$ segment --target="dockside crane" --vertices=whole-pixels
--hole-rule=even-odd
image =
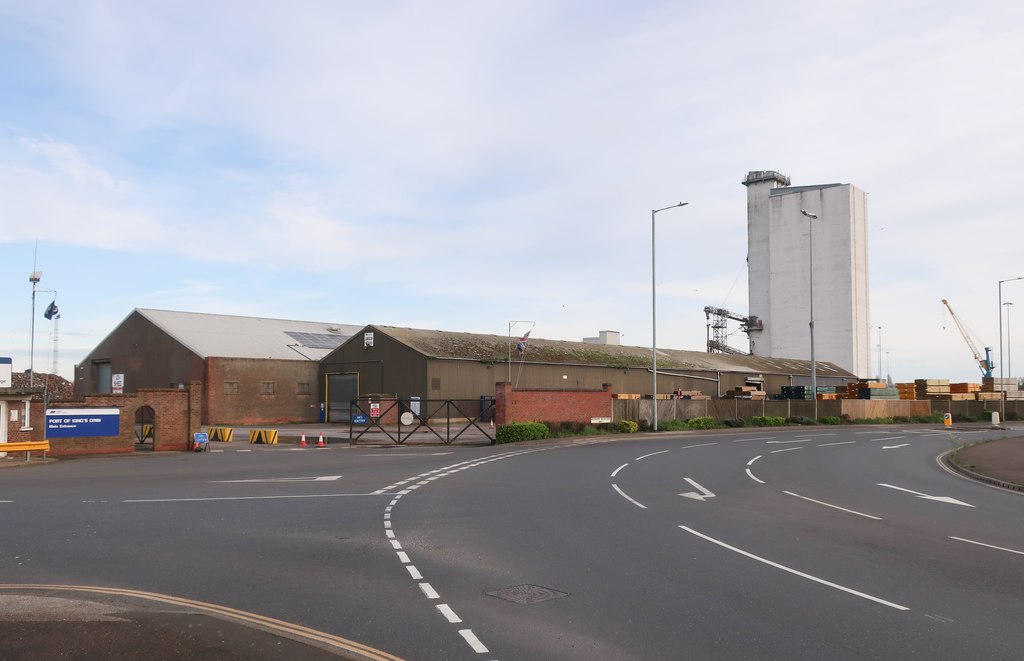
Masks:
[[[992,378],[994,367],[991,357],[991,347],[984,347],[984,358],[982,358],[979,351],[970,334],[945,298],[940,301],[945,305],[949,312],[959,331],[971,350],[975,360],[978,364],[984,378]]]
[[[740,322],[741,326],[740,330],[749,335],[752,331],[760,331],[764,329],[763,321],[756,316],[744,316],[722,308],[707,306],[704,311],[708,320],[708,328],[707,351],[711,353],[723,353],[739,355],[746,355],[750,353],[728,346],[727,320],[731,319]]]

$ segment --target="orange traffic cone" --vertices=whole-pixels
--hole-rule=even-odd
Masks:
[[[304,431],[301,436],[300,445],[300,447],[307,447],[306,437]]]
[[[321,431],[319,435],[319,438],[317,446],[320,447],[325,447],[325,442],[324,437],[322,431]]]

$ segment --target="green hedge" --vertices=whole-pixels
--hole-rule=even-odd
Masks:
[[[686,424],[689,429],[714,429],[719,427],[720,423],[714,417],[696,417],[688,420]]]
[[[754,416],[749,419],[749,425],[756,427],[784,426],[787,420],[783,417],[777,416]]]
[[[502,425],[497,429],[496,440],[499,443],[505,443],[521,441],[543,439],[549,437],[549,429],[546,424],[537,422],[516,422]]]

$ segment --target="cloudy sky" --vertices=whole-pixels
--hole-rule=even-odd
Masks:
[[[60,312],[58,370],[69,378],[75,364],[136,307],[506,334],[511,320],[531,320],[539,338],[577,340],[603,329],[620,330],[625,345],[650,346],[650,210],[683,201],[690,206],[658,214],[658,345],[702,351],[706,335],[705,305],[747,311],[745,173],[772,168],[791,176],[794,185],[849,182],[869,193],[870,295],[875,363],[880,325],[884,367],[898,382],[928,377],[977,382],[981,373],[940,300],[947,297],[980,343],[999,347],[998,281],[1024,275],[1024,92],[1024,4],[1010,0],[730,1],[317,2],[215,1],[201,2],[0,0],[0,294],[0,354],[13,357],[15,371],[28,369],[31,319],[30,271],[42,270],[41,289],[55,289]],[[1003,283],[1003,300],[1017,303],[1003,329],[1020,346],[1019,372],[1024,372],[1024,280]],[[34,368],[47,372],[53,362],[53,327],[41,315],[52,294],[38,293]]]

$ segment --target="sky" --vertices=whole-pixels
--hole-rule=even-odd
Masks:
[[[13,357],[15,370],[57,371],[64,376],[137,307],[356,324],[377,324],[504,335],[532,329],[535,337],[573,341],[617,329],[626,345],[651,345],[651,209],[687,202],[657,215],[657,346],[703,351],[707,305],[747,312],[745,173],[777,169],[798,185],[850,183],[868,192],[869,271],[873,361],[897,382],[929,377],[979,382],[981,372],[940,299],[948,299],[980,347],[991,346],[999,362],[999,281],[1024,276],[1024,87],[1024,4],[1013,0],[730,1],[382,1],[0,1],[0,296],[0,355]],[[1024,280],[1002,283],[1004,338],[1003,374],[1024,373]],[[59,328],[41,315],[54,296],[60,310]],[[34,342],[30,272],[43,272],[36,294]]]

